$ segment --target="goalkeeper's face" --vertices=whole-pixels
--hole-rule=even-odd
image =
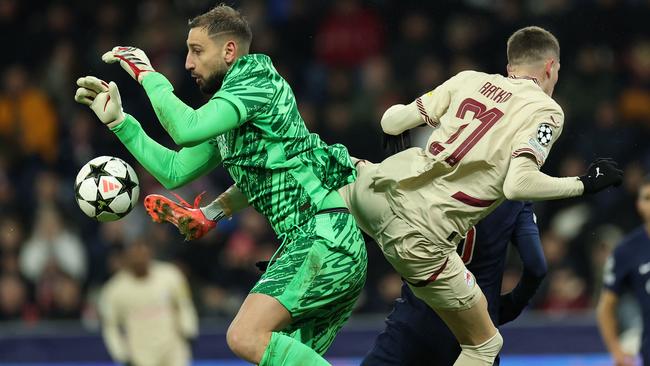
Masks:
[[[198,27],[190,29],[188,36],[187,43],[188,51],[185,64],[186,69],[189,71],[202,92],[206,94],[213,94],[217,92],[221,86],[224,77],[235,58],[233,53],[229,51],[228,44],[233,42],[226,42],[215,38],[211,38],[205,28]]]

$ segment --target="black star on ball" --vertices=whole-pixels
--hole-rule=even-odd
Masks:
[[[126,174],[127,175],[123,178],[115,176],[115,177],[121,185],[122,186],[119,192],[118,191],[118,195],[124,192],[127,192],[130,196],[133,189],[139,185],[132,179],[128,170],[127,168]]]

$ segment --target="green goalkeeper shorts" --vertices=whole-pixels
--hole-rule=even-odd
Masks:
[[[364,240],[352,215],[346,211],[330,211],[317,214],[307,222],[293,229],[286,234],[283,244],[278,251],[276,261],[271,263],[264,274],[250,292],[265,294],[276,298],[291,314],[293,322],[281,332],[300,341],[321,354],[326,351],[345,322],[349,317],[365,283],[367,266],[367,255]]]

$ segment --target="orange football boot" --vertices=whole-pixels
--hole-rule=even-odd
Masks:
[[[144,205],[147,212],[155,222],[161,223],[165,221],[170,222],[178,228],[181,234],[185,236],[186,241],[197,239],[202,237],[216,226],[216,222],[207,218],[200,209],[199,206],[203,192],[196,197],[194,201],[194,205],[191,205],[176,194],[172,193],[179,201],[179,203],[173,201],[168,198],[161,195],[153,194],[146,196],[144,200]]]

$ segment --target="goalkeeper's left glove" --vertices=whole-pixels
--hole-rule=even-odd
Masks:
[[[122,109],[121,99],[117,85],[113,82],[108,83],[93,76],[88,76],[77,79],[78,88],[75,95],[75,101],[88,106],[107,127],[112,128],[120,124],[125,119],[125,115]]]
[[[102,60],[107,63],[112,63],[119,62],[123,69],[127,71],[133,78],[141,84],[142,83],[142,79],[147,72],[155,71],[145,52],[138,48],[134,47],[128,47],[118,46],[102,55]]]

